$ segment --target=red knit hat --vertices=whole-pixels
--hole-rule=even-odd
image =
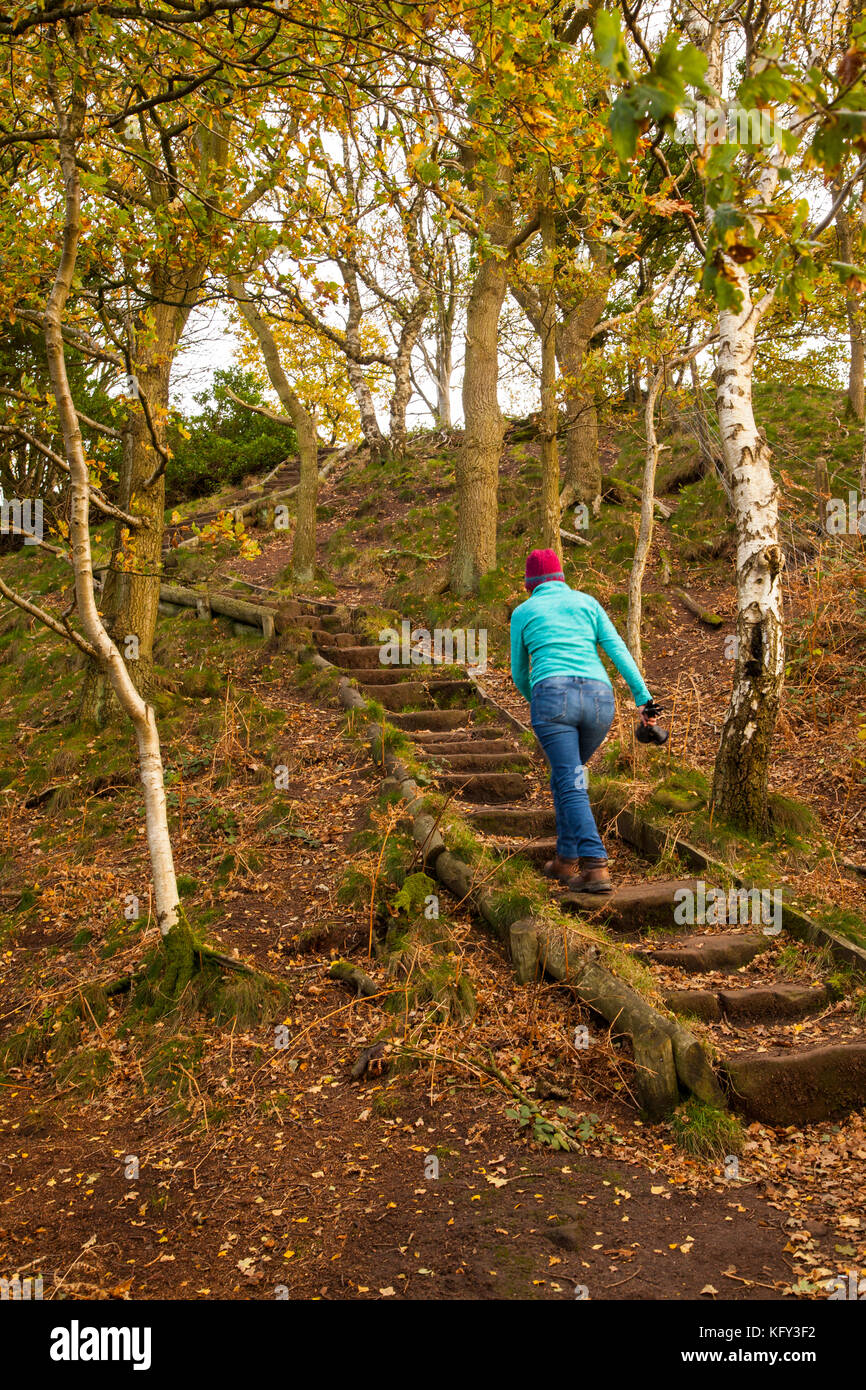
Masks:
[[[525,587],[531,591],[539,584],[554,581],[566,582],[560,561],[553,549],[538,549],[532,551],[527,557],[525,573]]]

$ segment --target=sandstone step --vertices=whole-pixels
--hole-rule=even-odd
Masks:
[[[413,705],[422,705],[432,700],[436,704],[474,693],[474,688],[467,682],[452,680],[406,681],[393,684],[380,684],[362,679],[359,674],[359,683],[363,692],[381,703],[388,710],[401,710]]]
[[[602,912],[605,926],[617,931],[635,931],[655,927],[675,927],[674,915],[677,894],[684,891],[697,893],[697,881],[693,879],[675,879],[623,885],[615,888],[612,893],[605,895],[575,892],[565,892],[559,901],[567,912]]]
[[[449,790],[463,800],[479,803],[509,802],[528,794],[531,788],[527,779],[518,773],[495,772],[485,773],[471,773],[436,773],[436,783],[439,788]]]
[[[717,992],[703,989],[684,989],[669,992],[664,998],[665,1006],[674,1013],[690,1015],[707,1022],[717,1022],[722,1020],[722,1008]]]
[[[359,669],[385,669],[381,660],[381,650],[379,646],[367,645],[348,646],[340,647],[323,643],[320,648],[321,655],[327,660],[336,665],[354,670]]]
[[[523,756],[512,742],[505,738],[494,737],[482,739],[472,739],[454,736],[437,737],[436,741],[420,741],[417,736],[413,736],[423,757],[433,759],[452,759],[465,755],[488,757],[507,755],[512,758]]]
[[[413,733],[413,740],[423,751],[449,747],[457,748],[459,743],[461,751],[471,751],[477,747],[480,751],[482,744],[486,750],[494,751],[493,744],[503,744],[510,748],[514,746],[513,740],[505,737],[501,727],[495,725],[472,726],[454,733],[438,730],[420,730]]]
[[[490,807],[471,811],[468,818],[474,827],[482,833],[503,834],[533,838],[550,835],[555,829],[555,817],[553,809],[508,807]]]
[[[366,696],[377,701],[389,711],[405,710],[413,706],[418,707],[432,702],[429,694],[424,685],[416,682],[406,682],[395,685],[376,685],[363,680],[359,680],[360,689]]]
[[[345,606],[337,599],[312,599],[304,598],[301,602],[304,609],[323,616],[338,624],[341,630],[345,625],[345,615],[341,618],[332,611]]]
[[[541,865],[555,856],[557,847],[556,836],[543,838],[517,845],[509,841],[488,841],[487,847],[495,854],[505,856],[518,854],[536,864]]]
[[[726,989],[717,991],[724,1014],[733,1021],[757,1021],[765,1019],[798,1018],[820,1010],[831,1000],[831,991],[824,985],[799,984],[795,982],[779,982],[736,990]]]
[[[352,678],[364,680],[367,684],[380,686],[410,683],[418,683],[420,679],[417,668],[364,668],[337,666],[342,675]]]
[[[328,631],[324,624],[324,620],[320,620],[322,627],[318,630],[326,634],[322,641],[323,646],[342,648],[356,647],[358,643],[358,639],[357,634],[333,633]]]
[[[505,771],[509,772],[532,768],[532,761],[525,755],[512,750],[505,752],[494,753],[488,752],[452,753],[441,752],[429,753],[428,757],[444,771],[463,772],[467,771],[484,772]]]
[[[707,1021],[719,1021],[724,1016],[732,1021],[748,1023],[770,1020],[802,1018],[823,1008],[831,999],[830,991],[826,986],[783,982],[771,982],[735,990],[679,990],[670,992],[665,999],[666,1006],[676,1013],[689,1013]]]
[[[428,710],[415,711],[403,713],[395,712],[390,721],[397,727],[406,731],[422,731],[458,729],[462,730],[471,723],[474,711],[466,709],[448,709],[432,708]]]
[[[684,936],[673,946],[636,953],[638,957],[647,961],[673,967],[677,967],[689,972],[701,972],[719,970],[734,970],[748,963],[758,955],[769,949],[772,943],[771,938],[762,935],[731,933]]]
[[[866,1042],[831,1044],[782,1052],[742,1053],[727,1057],[722,1065],[734,1106],[752,1119],[774,1126],[802,1125],[840,1116],[866,1104]]]

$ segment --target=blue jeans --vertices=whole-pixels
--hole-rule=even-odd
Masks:
[[[574,860],[581,857],[608,858],[590,807],[585,765],[604,739],[613,721],[615,702],[613,690],[605,682],[573,676],[556,676],[539,681],[531,690],[531,723],[551,767],[551,784],[557,825],[557,854],[562,859]]]

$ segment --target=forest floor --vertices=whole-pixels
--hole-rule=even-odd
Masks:
[[[122,995],[111,997],[104,1015],[85,1017],[70,1049],[44,1052],[0,1073],[0,1276],[43,1274],[46,1298],[446,1298],[737,1299],[827,1296],[828,1279],[866,1268],[866,1136],[863,1113],[797,1130],[747,1125],[737,1170],[682,1148],[682,1124],[642,1125],[629,1098],[630,1060],[607,1035],[597,1036],[577,1067],[570,1036],[586,1015],[567,989],[544,983],[518,987],[500,946],[460,905],[451,914],[463,966],[476,985],[476,1018],[422,1030],[406,999],[405,1036],[417,1041],[416,1065],[352,1081],[349,1068],[392,1016],[399,989],[368,956],[369,913],[339,893],[344,866],[358,856],[356,834],[374,819],[379,776],[336,710],[293,679],[293,654],[188,617],[161,621],[159,658],[167,675],[209,674],[194,698],[167,690],[160,708],[178,872],[186,910],[217,947],[277,977],[290,991],[284,1011],[264,1021],[183,1016],[131,1027]],[[4,1038],[94,984],[121,978],[158,937],[148,909],[146,851],[138,794],[127,778],[131,744],[125,733],[81,731],[71,720],[81,674],[52,639],[22,624],[1,631],[0,1032]],[[790,578],[794,662],[803,645],[815,654],[808,679],[796,685],[780,726],[773,787],[807,804],[833,843],[835,855],[804,879],[794,850],[784,872],[801,894],[849,923],[866,917],[864,885],[835,866],[843,856],[861,859],[866,796],[846,682],[863,659],[853,558],[828,567],[821,594],[808,567]],[[421,443],[405,478],[389,474],[359,527],[359,502],[368,502],[369,467],[352,462],[322,489],[321,592],[431,623],[449,616],[437,596],[448,539],[448,458]],[[709,767],[731,680],[723,632],[702,628],[680,605],[649,599],[645,659],[651,689],[676,704],[677,757]],[[487,596],[491,643],[485,685],[524,722],[527,709],[508,684],[502,597],[520,593],[516,555],[534,544],[523,493],[532,489],[533,450],[510,448],[503,472],[506,526],[514,522],[502,592]],[[581,1151],[566,1153],[533,1143],[507,1113],[514,1096],[482,1067],[488,1059],[518,1088],[565,1099],[581,1114]],[[734,609],[729,556],[676,563],[677,582],[729,619]],[[610,604],[632,522],[627,516],[583,564],[584,585]],[[256,559],[226,563],[223,571],[263,586],[284,585],[286,538],[271,536]],[[381,987],[381,996],[356,1000],[326,975],[336,955],[359,962]],[[28,555],[31,593],[51,586],[50,559]],[[611,842],[613,873],[634,874],[631,852]],[[837,619],[846,637],[840,654],[821,625]],[[657,540],[647,587],[652,595],[662,555]],[[276,797],[271,769],[280,764],[288,773]],[[617,471],[625,471],[629,441],[618,441]],[[406,547],[422,556],[415,565],[388,551]],[[124,915],[133,894],[139,915]]]

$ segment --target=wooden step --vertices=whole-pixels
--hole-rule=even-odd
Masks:
[[[826,986],[785,982],[772,982],[735,990],[684,989],[670,992],[665,998],[665,1005],[675,1013],[688,1013],[707,1021],[720,1021],[723,1016],[734,1022],[747,1023],[802,1018],[823,1008],[831,999],[831,992]]]
[[[567,912],[591,912],[603,915],[604,925],[616,931],[641,931],[650,928],[673,928],[678,925],[674,920],[677,895],[684,890],[691,893],[697,893],[697,879],[676,879],[618,886],[611,893],[603,895],[568,891],[559,899],[562,906]]]
[[[772,940],[764,935],[732,933],[719,933],[683,937],[673,946],[647,951],[637,952],[638,957],[651,963],[656,963],[696,973],[719,970],[736,970],[770,948]]]
[[[494,772],[486,773],[437,773],[435,778],[437,787],[451,791],[462,800],[479,803],[510,802],[528,794],[531,789],[531,785],[526,778],[519,773]]]
[[[803,1125],[840,1116],[866,1105],[866,1043],[857,1042],[771,1052],[740,1053],[727,1057],[721,1065],[734,1106],[752,1119],[773,1126]]]
[[[484,833],[523,836],[529,839],[550,835],[555,829],[555,815],[552,808],[486,807],[471,811],[468,818],[477,831]]]

